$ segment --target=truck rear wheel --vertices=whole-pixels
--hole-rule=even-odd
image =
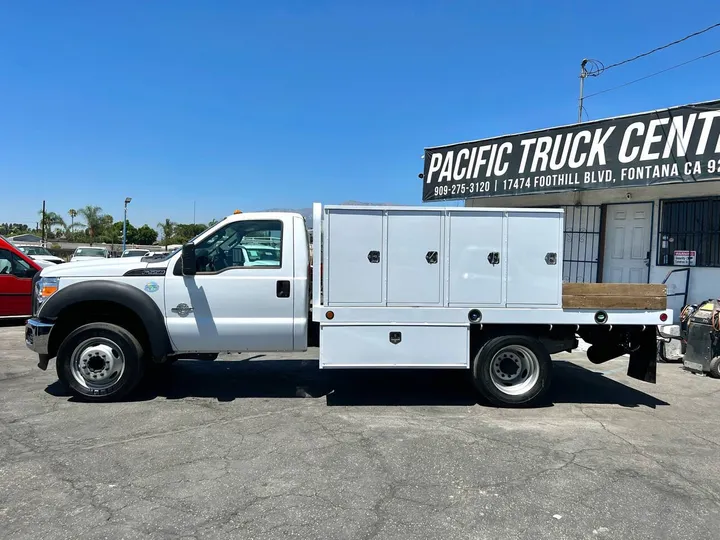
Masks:
[[[57,377],[76,395],[88,401],[109,401],[121,399],[129,394],[139,383],[144,373],[143,349],[139,342],[130,332],[119,326],[107,323],[91,323],[78,328],[68,335],[59,348],[56,363]]]
[[[481,346],[475,357],[472,368],[472,376],[475,387],[484,397],[496,406],[529,406],[538,404],[543,398],[550,386],[552,369],[552,361],[547,351],[540,341],[531,337],[522,335],[510,335],[492,338]]]

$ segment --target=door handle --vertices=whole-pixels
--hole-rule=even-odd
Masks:
[[[290,298],[290,280],[281,280],[277,281],[276,288],[276,296],[279,298]]]

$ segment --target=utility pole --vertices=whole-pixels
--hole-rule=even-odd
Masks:
[[[196,225],[196,203],[194,200],[193,205],[193,225]]]
[[[43,200],[42,207],[42,230],[41,234],[42,242],[42,246],[45,247],[46,245],[46,235],[45,231],[46,223],[46,202],[47,201]]]
[[[122,253],[124,253],[126,246],[126,239],[127,217],[127,205],[131,202],[132,198],[126,197],[124,204],[124,216],[123,225],[122,248]]]
[[[582,123],[583,108],[584,94],[584,84],[585,80],[588,75],[588,70],[587,72],[586,66],[588,62],[588,59],[584,59],[581,63],[580,84],[580,92],[578,106],[578,123]]]

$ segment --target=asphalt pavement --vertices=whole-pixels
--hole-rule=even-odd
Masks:
[[[720,423],[715,419],[720,381],[688,373],[677,364],[660,364],[656,386],[626,378],[623,358],[596,367],[577,355],[556,355],[551,405],[534,409],[499,409],[477,402],[463,372],[319,371],[316,349],[304,354],[233,355],[214,362],[178,361],[164,377],[148,380],[134,400],[109,404],[87,404],[73,400],[57,382],[53,362],[45,373],[36,368],[36,358],[24,347],[22,326],[0,326],[0,536],[4,539],[235,539],[550,539],[716,539],[720,528]]]

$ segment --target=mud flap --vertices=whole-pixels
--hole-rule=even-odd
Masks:
[[[39,360],[37,366],[39,368],[44,371],[46,371],[49,363],[50,357],[49,355],[40,354],[39,356]]]
[[[635,350],[630,353],[630,357],[627,374],[628,376],[645,382],[656,383],[657,363],[657,330],[655,326],[651,326],[646,328],[634,338],[632,345]]]

